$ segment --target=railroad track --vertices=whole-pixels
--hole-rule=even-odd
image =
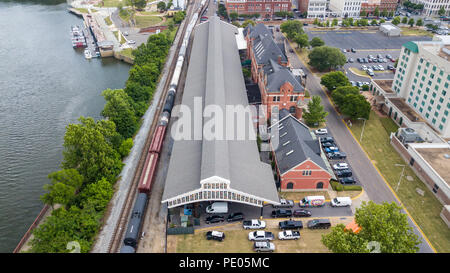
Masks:
[[[139,181],[144,165],[149,147],[161,115],[166,98],[177,61],[177,57],[188,25],[198,3],[194,3],[188,7],[187,15],[183,23],[183,28],[176,47],[175,53],[171,62],[166,80],[163,88],[163,92],[158,103],[152,123],[150,127],[150,132],[147,138],[136,169],[134,177],[127,194],[125,202],[120,214],[119,220],[114,230],[110,244],[108,248],[108,253],[115,253],[119,252],[121,246],[124,233],[126,231],[128,220],[136,198]],[[179,28],[175,36],[176,38],[179,33]]]

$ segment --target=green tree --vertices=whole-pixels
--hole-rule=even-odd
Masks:
[[[375,19],[374,18],[371,22],[371,25],[376,25],[377,24],[377,20]]]
[[[339,108],[343,105],[344,105],[345,101],[347,95],[352,94],[358,95],[359,93],[359,88],[354,86],[348,85],[343,85],[345,86],[341,86],[337,87],[334,91],[333,90],[331,96],[333,100]]]
[[[245,28],[249,25],[255,26],[257,24],[252,20],[246,20],[242,25],[243,28]]]
[[[388,15],[388,11],[385,9],[384,8],[382,12],[381,13],[382,18],[383,17],[387,17]]]
[[[113,189],[112,184],[104,178],[96,182],[89,184],[83,191],[80,197],[81,199],[81,207],[86,208],[92,208],[98,211],[103,211],[107,206],[114,192]]]
[[[396,17],[392,20],[392,24],[397,25],[401,22],[400,16],[399,18],[398,16]]]
[[[420,26],[418,27],[423,26],[423,21],[420,17],[416,22],[416,26]]]
[[[122,158],[127,157],[130,151],[133,146],[133,142],[132,138],[127,138],[129,139],[124,140],[118,150],[118,151]]]
[[[76,193],[78,189],[82,186],[83,180],[83,176],[80,175],[77,170],[73,169],[66,169],[51,173],[48,176],[52,183],[44,185],[44,189],[49,192],[41,196],[41,199],[44,203],[52,206],[56,204],[66,205],[73,201]]]
[[[381,24],[386,22],[385,19],[381,18],[383,19],[380,19],[379,23]]]
[[[297,47],[301,49],[307,47],[309,44],[308,37],[306,33],[302,34],[298,34],[294,37],[293,42],[297,43]]]
[[[233,21],[235,21],[238,17],[239,16],[238,13],[234,12],[231,12],[229,15],[230,19]]]
[[[99,180],[104,177],[111,181],[115,181],[116,176],[118,175],[122,167],[120,156],[114,148],[117,136],[121,137],[116,131],[116,127],[113,121],[107,120],[100,120],[96,122],[93,118],[89,118],[79,117],[80,124],[69,124],[66,128],[66,132],[64,138],[63,162],[62,167],[66,169],[71,168],[77,169],[80,174],[85,178],[85,182],[91,183]],[[117,144],[117,148],[120,145],[121,141]]]
[[[349,86],[351,85],[348,79],[343,72],[339,71],[334,71],[326,74],[321,77],[321,81],[320,83],[326,87],[329,91],[332,91],[339,87],[344,86]]]
[[[443,16],[446,14],[446,11],[443,5],[439,10],[438,13],[438,15]]]
[[[304,34],[304,31],[301,22],[296,20],[290,20],[292,21],[287,21],[281,24],[280,26],[280,30],[284,33],[285,33],[287,37],[289,40],[293,40],[297,35],[298,34]]]
[[[415,23],[415,20],[412,18],[410,18],[408,22],[408,24],[411,26],[409,27],[413,27]]]
[[[370,242],[374,242],[378,243],[380,253],[415,253],[419,250],[418,246],[420,242],[418,236],[414,234],[412,227],[409,225],[406,214],[402,213],[402,208],[395,203],[387,203],[377,204],[371,201],[369,203],[363,202],[360,208],[356,208],[355,221],[362,229],[356,234],[346,229],[342,224],[332,228],[332,232],[322,236],[322,241],[326,247],[335,253],[355,253],[370,252]]]
[[[103,116],[108,118],[115,123],[117,132],[125,138],[132,137],[138,126],[134,110],[130,103],[130,99],[123,89],[119,89],[115,90],[107,89],[102,92],[102,96],[105,98],[106,102],[105,106],[102,112]]]
[[[332,26],[337,26],[338,25],[338,21],[335,17],[332,22]]]
[[[369,24],[367,19],[362,19],[358,21],[358,25],[363,26],[368,26],[368,24]]]
[[[401,23],[403,24],[407,24],[408,22],[408,17],[403,17]]]
[[[158,1],[157,8],[159,11],[163,11],[166,10],[166,3],[162,1],[160,1],[159,3]]]
[[[365,98],[363,95],[359,94],[359,90],[357,94],[350,94],[346,95],[343,102],[339,107],[341,111],[343,114],[348,116],[352,119],[355,120],[359,118],[369,119],[370,112],[371,108],[370,104]]]
[[[319,37],[313,37],[310,42],[309,44],[313,47],[316,47],[325,45],[325,42]]]
[[[375,17],[379,17],[380,14],[379,7],[376,7],[373,13],[373,14]]]
[[[140,9],[144,9],[147,3],[147,0],[131,0],[131,5],[137,9],[142,10]]]
[[[360,13],[360,17],[365,17],[369,14],[364,10],[362,10]]]
[[[321,106],[321,98],[318,96],[313,96],[311,101],[308,104],[308,108],[303,115],[304,121],[305,119],[306,124],[312,126],[316,124],[320,124],[321,122],[325,122],[325,118],[328,114],[328,112],[324,111],[324,108],[322,104]]]
[[[180,12],[176,12],[174,15],[173,19],[175,23],[175,24],[179,24],[183,21],[185,17],[185,13],[182,11],[178,11]]]
[[[308,54],[309,60],[309,64],[314,67],[320,71],[324,71],[332,69],[336,69],[338,67],[343,66],[346,62],[346,56],[338,49],[333,47],[323,46],[316,47]]]

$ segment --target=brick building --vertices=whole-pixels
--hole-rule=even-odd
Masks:
[[[388,12],[394,12],[396,9],[399,1],[397,0],[363,0],[361,3],[361,11],[364,11],[369,14],[373,15],[373,13],[377,7],[378,7],[379,12],[381,17],[381,13],[385,10]]]
[[[259,87],[261,94],[261,98],[262,104],[267,106],[267,111],[266,115],[269,119],[273,111],[277,112],[281,109],[287,109],[291,113],[295,113],[296,117],[300,119],[302,115],[302,110],[297,104],[304,101],[304,87],[300,84],[300,80],[292,73],[289,67],[289,61],[284,52],[284,43],[277,44],[273,38],[272,32],[263,24],[259,24],[254,27],[250,25],[245,29],[245,33],[247,44],[247,58],[251,60],[251,71],[252,79]]]
[[[327,189],[329,186],[329,182],[332,177],[331,172],[326,164],[326,160],[321,150],[319,140],[315,138],[309,128],[289,113],[286,109],[280,110],[280,120],[270,127],[272,154],[275,161],[279,179],[281,191],[309,190],[316,189]],[[276,144],[276,129],[278,129],[278,140]]]
[[[257,13],[261,15],[261,17],[271,17],[275,12],[286,11],[291,11],[292,7],[292,3],[291,0],[226,0],[225,5],[228,13],[235,12],[239,14],[253,14]]]

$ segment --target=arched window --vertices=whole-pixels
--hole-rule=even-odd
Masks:
[[[319,182],[316,184],[316,188],[319,189],[323,189],[323,184],[324,186],[323,182]]]
[[[296,107],[295,106],[291,106],[289,109],[289,112],[292,114],[294,114],[296,110]]]
[[[293,189],[294,184],[292,182],[288,182],[286,188],[289,189]]]

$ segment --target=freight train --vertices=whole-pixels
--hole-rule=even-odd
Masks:
[[[176,65],[170,82],[169,89],[162,112],[160,116],[159,121],[146,156],[145,164],[140,177],[137,196],[126,231],[123,245],[120,250],[120,253],[134,253],[138,242],[143,220],[144,214],[147,204],[158,162],[163,142],[173,106],[186,53],[189,43],[190,36],[196,23],[202,9],[205,5],[207,0],[202,0],[199,11],[194,14],[188,25],[180,48]]]

